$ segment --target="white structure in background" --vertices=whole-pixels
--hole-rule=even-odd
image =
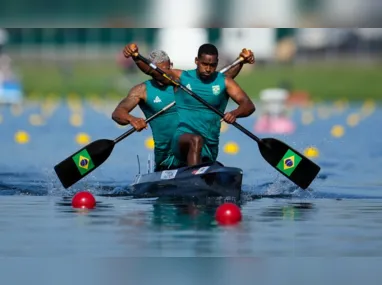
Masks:
[[[320,15],[321,21],[326,22],[330,25],[353,26],[370,26],[370,23],[378,24],[380,20],[382,9],[382,2],[380,1],[349,0],[322,0],[321,4],[322,8]]]
[[[228,61],[234,60],[239,55],[240,51],[244,48],[251,49],[254,53],[256,60],[261,60],[268,61],[273,60],[275,54],[276,42],[276,30],[269,28],[223,28],[221,32],[221,40],[219,46],[222,54],[229,58]]]
[[[4,46],[6,45],[8,38],[7,31],[3,29],[0,29],[0,104],[16,104],[21,103],[23,98],[23,94],[19,82],[16,80],[11,67],[11,59],[4,51]]]
[[[177,27],[181,28],[194,27],[202,27],[206,24],[207,17],[210,13],[210,1],[198,0],[161,0],[159,1],[155,0],[151,0],[149,5],[149,9],[148,14],[147,12],[148,17],[146,22],[148,22],[148,27],[164,28]]]
[[[381,40],[382,38],[382,28],[357,28],[353,30],[355,31],[354,32],[363,39],[367,41],[377,40]]]
[[[181,69],[192,69],[196,67],[194,59],[197,55],[198,49],[201,45],[208,42],[208,33],[206,29],[200,28],[166,28],[158,31],[158,35],[157,41],[155,47],[163,50],[167,52],[170,58],[174,65],[174,68]]]
[[[190,27],[203,27],[206,23],[207,17],[210,11],[209,7],[210,1],[198,0],[160,0],[162,1],[152,0],[150,4],[149,18],[148,21],[151,25],[160,28],[164,27],[158,31],[155,47],[166,51],[169,55],[173,63],[175,68],[184,69],[191,69],[195,68],[194,58],[196,57],[199,46],[208,42],[208,32],[202,28],[187,28]]]
[[[271,88],[260,91],[260,97],[262,104],[263,113],[256,122],[254,128],[257,133],[289,134],[294,132],[295,128],[295,124],[293,122],[286,114],[286,101],[289,97],[289,93],[287,90],[279,88]]]
[[[240,27],[293,27],[298,25],[298,15],[296,7],[296,0],[269,0],[265,1],[261,0],[236,0],[234,1],[229,1],[228,9],[229,13],[229,23],[225,26]]]

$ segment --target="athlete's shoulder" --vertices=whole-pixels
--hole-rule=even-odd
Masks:
[[[183,70],[182,75],[182,77],[196,77],[196,69],[192,69],[188,70]]]
[[[131,96],[138,97],[142,99],[145,98],[146,94],[146,82],[141,82],[143,83],[138,84],[131,88],[129,92],[129,96]]]
[[[217,74],[218,78],[224,78],[224,79],[228,77],[227,74],[219,72],[218,73],[217,71],[218,75]]]

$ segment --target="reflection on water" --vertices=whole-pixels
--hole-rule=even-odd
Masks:
[[[382,256],[382,218],[380,214],[382,207],[382,200],[361,200],[357,199],[345,200],[319,199],[306,201],[293,198],[272,199],[268,198],[258,199],[242,204],[243,221],[235,226],[224,227],[217,224],[213,218],[217,206],[191,203],[183,204],[153,199],[98,198],[97,208],[90,211],[81,211],[72,209],[69,198],[57,198],[25,196],[8,196],[0,201],[0,256],[67,256],[71,257],[83,255],[99,257],[106,256],[240,256],[278,257],[295,256],[305,257]]]
[[[44,126],[27,125],[27,116],[40,107],[32,106],[19,116],[13,117],[7,108],[2,110],[0,161],[0,257],[70,257],[183,256],[224,256],[251,257],[341,257],[382,256],[382,194],[381,190],[382,180],[376,173],[382,162],[381,142],[382,136],[375,135],[375,126],[382,118],[382,110],[378,107],[374,113],[363,118],[357,126],[346,127],[344,136],[335,138],[329,133],[334,124],[345,124],[348,115],[360,111],[361,106],[355,105],[342,113],[305,125],[298,121],[300,110],[293,116],[297,129],[293,136],[274,136],[301,150],[313,144],[320,152],[320,156],[314,160],[323,168],[318,177],[307,190],[303,191],[271,168],[260,155],[256,143],[230,127],[221,136],[222,147],[229,140],[241,145],[239,153],[233,156],[220,151],[219,159],[222,163],[242,168],[244,173],[243,197],[241,205],[243,220],[238,226],[222,227],[215,222],[214,215],[218,204],[211,203],[205,204],[195,201],[178,201],[150,199],[132,199],[127,188],[137,173],[137,154],[145,161],[148,152],[143,143],[150,134],[144,131],[130,136],[118,145],[104,164],[70,189],[63,189],[53,171],[53,166],[81,147],[74,140],[80,129],[69,124],[70,109],[62,103]],[[108,117],[84,104],[83,128],[93,139],[114,138],[123,133]],[[71,195],[80,190],[89,190],[97,196],[97,208],[90,211],[78,211],[71,208]],[[30,143],[22,145],[14,143],[14,133],[22,128],[30,134]],[[254,117],[240,120],[243,126],[252,130]],[[354,147],[357,138],[357,149],[363,151],[359,156]]]

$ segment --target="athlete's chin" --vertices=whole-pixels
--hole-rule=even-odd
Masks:
[[[209,79],[211,76],[211,74],[200,74],[200,77],[203,79]]]

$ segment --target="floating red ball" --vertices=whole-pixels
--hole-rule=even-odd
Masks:
[[[238,223],[242,220],[242,216],[240,208],[235,204],[233,203],[224,203],[218,207],[215,214],[215,218],[218,223],[222,225],[233,225]]]
[[[75,194],[72,199],[72,206],[73,208],[88,209],[92,209],[94,208],[96,204],[96,200],[92,194],[93,193],[91,193],[87,191],[82,191]]]

